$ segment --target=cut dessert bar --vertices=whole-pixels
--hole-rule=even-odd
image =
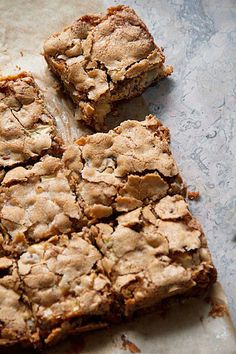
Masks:
[[[71,183],[75,185],[79,204],[83,210],[84,216],[93,222],[105,217],[109,217],[118,212],[126,212],[142,206],[159,199],[169,194],[171,195],[176,193],[185,195],[185,187],[179,174],[179,172],[169,147],[169,130],[162,125],[155,117],[150,115],[143,122],[133,121],[126,121],[116,128],[106,133],[99,133],[80,138],[77,143],[69,147],[65,152],[63,157],[63,161],[65,168],[71,171]]]
[[[39,338],[34,319],[30,309],[22,300],[22,293],[20,289],[20,279],[17,270],[16,261],[2,256],[0,259],[0,347],[21,343],[26,346],[38,345]]]
[[[161,200],[122,215],[117,218],[116,223],[110,225],[101,223],[91,229],[92,238],[96,238],[98,247],[104,256],[101,260],[101,264],[112,284],[113,290],[120,300],[125,316],[130,316],[135,311],[155,305],[164,299],[177,294],[196,294],[209,287],[216,279],[216,274],[202,229],[195,219],[193,219],[182,196],[176,195],[165,197]]]
[[[57,153],[60,149],[60,138],[57,136],[53,119],[45,107],[43,99],[38,87],[30,74],[24,72],[18,75],[0,78],[0,169],[7,168],[15,165],[26,162],[30,159],[41,156],[46,152],[53,152]]]
[[[17,167],[9,171],[4,177],[0,191],[0,212],[1,226],[3,235],[0,239],[2,244],[2,248],[9,252],[20,251],[29,243],[37,242],[59,233],[67,233],[73,231],[74,223],[78,223],[81,217],[81,213],[80,208],[66,178],[66,173],[63,169],[60,159],[49,156],[45,156],[42,161],[37,163],[31,168]]]
[[[79,119],[83,120],[96,130],[104,130],[104,118],[110,112],[117,101],[134,97],[141,94],[147,87],[172,73],[173,69],[169,66],[164,66],[165,57],[162,50],[155,44],[152,36],[145,25],[133,10],[126,6],[110,7],[104,15],[88,15],[80,18],[61,32],[53,35],[44,43],[44,55],[50,68],[60,79],[73,100],[79,107]]]
[[[22,254],[18,262],[19,272],[23,283],[22,285],[40,329],[40,335],[47,344],[55,342],[66,334],[83,332],[107,326],[107,318],[110,310],[111,300],[110,283],[107,277],[98,269],[97,264],[101,258],[101,254],[86,238],[86,233],[74,234],[70,237],[62,235],[52,237],[50,240],[36,244],[28,248],[26,252]]]

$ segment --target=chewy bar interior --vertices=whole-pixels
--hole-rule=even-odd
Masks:
[[[65,28],[62,32],[54,34],[44,43],[44,56],[51,70],[59,77],[68,93],[79,108],[78,118],[84,121],[96,130],[101,131],[105,129],[104,120],[106,116],[113,108],[114,104],[118,101],[131,98],[141,94],[150,85],[171,74],[173,70],[171,66],[164,66],[165,57],[162,50],[155,44],[152,36],[143,22],[132,9],[126,6],[110,7],[104,15],[87,15],[80,18],[70,26]]]
[[[24,163],[41,156],[47,152],[52,152],[57,153],[60,149],[60,139],[57,135],[53,119],[45,107],[43,99],[38,87],[30,74],[24,72],[14,76],[4,77],[0,77],[0,170]]]
[[[2,182],[0,193],[0,212],[1,224],[0,251],[3,269],[0,274],[0,346],[19,343],[36,347],[52,344],[67,335],[104,327],[115,322],[131,317],[135,313],[156,306],[163,300],[178,294],[197,295],[209,287],[216,279],[216,274],[202,229],[190,213],[185,198],[185,188],[169,147],[169,131],[154,116],[147,116],[144,122],[127,121],[108,133],[99,133],[79,139],[75,144],[68,147],[61,158],[46,155],[38,162],[28,167],[17,167],[7,172]]]

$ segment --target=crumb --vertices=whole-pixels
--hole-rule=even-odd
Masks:
[[[17,65],[16,64],[16,69],[21,70],[21,67]]]
[[[122,343],[122,349],[129,351],[132,353],[141,353],[141,351],[133,342],[129,341],[125,335],[123,335],[125,334],[121,335]]]
[[[20,51],[20,54],[23,58],[24,55],[22,51]]]
[[[223,316],[228,315],[228,310],[226,305],[222,303],[221,304],[219,303],[211,303],[212,307],[208,315],[209,316],[211,316],[212,318],[221,317],[225,317]]]
[[[189,191],[188,194],[188,199],[193,200],[199,200],[200,196],[200,193],[197,191]]]

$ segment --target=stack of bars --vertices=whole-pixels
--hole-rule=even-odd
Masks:
[[[156,118],[150,115],[143,121],[126,121],[116,128],[106,133],[98,133],[83,137],[65,148],[57,134],[53,118],[46,109],[42,96],[31,75],[23,73],[15,77],[1,78],[0,83],[0,156],[1,172],[0,205],[1,230],[0,245],[0,345],[4,346],[16,344],[38,347],[54,343],[67,335],[105,327],[128,318],[147,309],[152,309],[163,300],[178,294],[189,296],[202,294],[216,279],[216,274],[202,229],[192,216],[185,201],[186,189],[169,147],[170,138],[168,129]],[[75,33],[69,27],[59,35],[55,35],[46,42],[46,59],[53,68],[63,78],[65,85],[74,98],[82,102],[80,107],[84,121],[88,120],[85,107],[91,106],[100,116],[95,113],[89,118],[95,129],[102,128],[105,116],[99,108],[104,103],[111,106],[116,91],[130,89],[142,81],[142,76],[138,69],[140,65],[146,81],[140,89],[140,94],[150,83],[145,75],[149,73],[156,80],[161,71],[165,70],[162,63],[155,66],[159,54],[145,26],[132,10],[126,7],[111,8],[105,16],[84,17],[77,22]],[[108,31],[106,36],[120,36],[124,19],[137,30],[140,40],[147,39],[151,44],[152,58],[147,53],[138,59],[133,56],[133,62],[124,63],[111,57],[107,67],[101,65],[99,61],[91,58],[99,48],[99,34]],[[92,81],[82,91],[75,85],[71,58],[81,57],[78,65],[84,65],[82,70],[79,66],[75,71],[82,88],[89,74]],[[91,30],[94,50],[85,59],[81,51],[86,52]],[[105,88],[103,77],[109,78],[108,91],[95,101],[101,87]],[[83,37],[83,43],[75,38],[75,34]],[[133,84],[131,73],[139,77]],[[131,33],[128,43],[133,48]],[[145,71],[149,64],[149,60],[153,60],[151,67]],[[126,31],[126,39],[130,32]],[[58,53],[59,48],[63,54]]]

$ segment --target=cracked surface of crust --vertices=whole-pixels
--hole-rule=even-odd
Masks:
[[[129,99],[140,94],[151,84],[171,74],[173,69],[164,65],[165,58],[161,49],[157,47],[146,26],[132,9],[127,6],[110,7],[104,15],[91,15],[83,16],[61,32],[51,36],[44,44],[44,55],[49,66],[56,75],[60,78],[69,94],[79,107],[79,118],[97,130],[104,130],[104,118],[111,110],[114,102],[125,99]]]
[[[52,117],[46,109],[41,93],[32,76],[24,72],[20,74],[12,77],[0,78],[0,168],[11,167],[15,165],[24,163],[31,159],[42,155],[47,151],[56,151],[60,149],[60,139],[56,134],[54,122]]]
[[[106,133],[98,133],[93,135],[80,138],[77,143],[67,149],[63,156],[64,167],[70,171],[71,183],[75,185],[79,203],[84,211],[85,215],[91,222],[95,222],[99,219],[110,216],[116,212],[126,212],[154,201],[160,199],[168,194],[180,193],[185,194],[185,187],[182,181],[177,167],[169,147],[169,131],[153,116],[148,116],[145,121],[141,122],[133,121],[127,121],[123,123],[117,128]]]
[[[26,252],[22,254],[18,262],[19,273],[23,282],[23,287],[26,295],[32,307],[33,312],[38,321],[41,333],[47,343],[57,340],[66,333],[83,331],[88,326],[96,328],[105,327],[105,321],[99,321],[99,315],[101,319],[108,313],[111,300],[109,294],[110,283],[107,277],[98,270],[97,264],[101,257],[100,253],[89,241],[84,238],[85,234],[74,234],[70,237],[62,235],[60,236],[55,236],[48,241],[36,244],[29,247]],[[93,321],[92,316],[98,320]]]
[[[216,272],[211,260],[204,235],[198,223],[192,217],[182,196],[177,195],[165,197],[159,201],[142,208],[138,208],[117,218],[117,226],[105,224],[98,224],[91,229],[92,237],[95,237],[99,248],[104,256],[101,263],[111,281],[114,291],[123,297],[125,314],[129,315],[136,310],[153,305],[170,296],[187,292],[191,289],[206,288],[216,279]]]
[[[49,156],[45,156],[42,161],[37,163],[31,168],[18,167],[11,170],[4,177],[0,191],[0,210],[1,224],[4,234],[2,239],[5,249],[11,251],[15,249],[20,251],[28,243],[37,242],[59,233],[68,233],[73,231],[73,222],[79,222],[81,215],[80,208],[70,187],[61,163],[60,159]]]
[[[20,279],[17,270],[16,261],[5,257],[0,257],[0,329],[0,347],[11,345],[17,343],[22,343],[25,345],[36,345],[39,339],[35,323],[30,309],[23,303],[20,288]]]

